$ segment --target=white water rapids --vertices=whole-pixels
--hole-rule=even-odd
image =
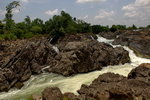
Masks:
[[[141,58],[136,56],[133,51],[128,48],[129,47],[123,46],[122,47],[128,51],[129,51],[129,55],[131,60],[131,63],[128,63],[123,65],[109,66],[105,67],[100,71],[95,71],[88,73],[75,75],[75,76],[68,77],[64,77],[60,75],[51,73],[45,73],[38,75],[31,76],[31,78],[23,84],[25,84],[25,86],[21,89],[12,89],[8,92],[4,92],[0,93],[0,100],[28,100],[26,99],[32,95],[30,94],[35,94],[40,95],[44,88],[49,87],[59,87],[60,89],[63,93],[68,92],[72,92],[76,94],[78,93],[75,91],[79,90],[82,84],[91,84],[94,79],[95,79],[100,75],[104,73],[111,72],[118,73],[122,75],[127,76],[130,71],[137,66],[142,63],[149,63],[150,61],[150,59]],[[104,42],[110,44],[114,40],[108,40],[104,38],[98,36],[98,41],[100,42]],[[114,47],[119,46],[121,45],[112,45]],[[54,49],[56,49],[55,47]]]

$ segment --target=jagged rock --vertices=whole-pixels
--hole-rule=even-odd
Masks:
[[[131,71],[128,75],[128,79],[134,79],[143,81],[149,84],[150,84],[150,63],[144,63],[140,65]]]
[[[150,64],[141,64],[136,68],[132,70],[129,74],[127,78],[123,76],[117,74],[109,73],[104,74],[99,76],[98,78],[94,80],[90,86],[84,85],[82,85],[80,90],[78,90],[78,93],[81,95],[86,95],[86,99],[142,99],[149,99],[150,97],[149,93],[150,94],[149,90],[150,88],[150,84],[148,79],[149,79],[150,67],[149,69]]]
[[[101,32],[97,35],[99,35],[105,38],[110,39],[114,39],[119,35],[125,32],[123,31],[117,31],[115,32]]]
[[[112,43],[116,45],[120,44],[123,45],[128,46],[132,49],[133,49],[135,53],[139,56],[147,58],[150,58],[150,35],[149,37],[150,31],[141,31],[137,32],[131,31],[127,31],[119,35],[119,37],[115,39],[116,40]]]
[[[17,41],[12,41],[10,47],[8,46],[7,42],[2,44],[4,45],[0,49],[5,51],[0,51],[0,55],[3,57],[5,57],[8,59],[1,59],[2,62],[0,68],[1,68],[0,71],[0,92],[4,91],[8,91],[11,87],[15,86],[16,83],[21,83],[28,80],[32,74],[38,74],[42,73],[41,69],[43,68],[40,66],[45,66],[50,64],[51,60],[58,54],[56,52],[49,43],[46,38],[43,38],[39,39],[23,40],[25,41],[21,40],[20,39],[21,43],[17,43],[15,42]],[[13,47],[16,43],[16,47]],[[5,48],[6,47],[7,47],[9,48]],[[24,85],[19,85],[22,86]],[[6,51],[7,49],[8,51]],[[10,54],[9,52],[10,50]],[[21,88],[20,86],[19,88]],[[11,49],[12,48],[12,51]],[[11,55],[8,55],[9,54]]]
[[[92,41],[76,42],[69,42],[62,48],[60,53],[52,60],[51,67],[48,69],[46,69],[47,71],[64,75],[64,76],[68,76],[80,73],[85,73],[96,70],[101,70],[104,66],[122,64],[129,62],[130,62],[130,59],[127,51],[120,47],[114,48],[113,47],[109,45],[104,43],[99,43],[98,41],[90,40]]]

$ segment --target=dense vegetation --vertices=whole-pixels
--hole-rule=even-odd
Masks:
[[[59,15],[55,15],[47,21],[45,22],[42,20],[38,18],[37,18],[32,21],[31,20],[29,16],[27,16],[25,17],[23,22],[15,23],[15,21],[11,18],[13,17],[12,10],[16,8],[20,5],[18,1],[13,1],[13,2],[9,4],[6,8],[5,20],[4,18],[3,22],[4,22],[3,24],[1,20],[0,23],[0,40],[4,40],[2,39],[8,40],[12,39],[13,40],[19,39],[30,38],[36,36],[40,36],[44,34],[50,34],[52,38],[53,37],[57,37],[62,36],[69,34],[84,33],[92,33],[107,32],[109,31],[114,32],[118,30],[124,30],[129,29],[127,30],[136,29],[138,28],[133,24],[133,26],[127,28],[126,25],[112,25],[109,29],[109,26],[93,25],[82,20],[79,20],[69,15],[71,14],[64,12],[66,11],[61,11],[61,14]],[[150,29],[150,25],[148,25],[147,28]],[[142,27],[140,27],[140,29],[145,29]]]

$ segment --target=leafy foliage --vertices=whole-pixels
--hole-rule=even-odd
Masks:
[[[95,25],[91,25],[91,24],[84,21],[85,20],[80,20],[76,19],[76,17],[73,18],[70,14],[65,12],[66,11],[61,11],[60,15],[55,15],[47,21],[44,24],[44,21],[38,18],[37,18],[32,21],[30,17],[28,16],[25,17],[23,22],[15,23],[15,21],[11,18],[13,17],[12,10],[15,8],[20,7],[19,1],[14,1],[7,5],[6,8],[7,14],[6,12],[4,21],[7,23],[3,24],[0,20],[0,40],[5,39],[10,40],[8,39],[12,39],[14,40],[19,39],[30,38],[38,35],[39,36],[43,35],[44,34],[49,34],[54,38],[59,38],[60,36],[69,35],[67,34],[85,33],[95,33],[97,34],[101,32],[107,32],[109,31],[114,32],[118,30],[126,30],[126,29],[130,30],[137,29],[137,28],[134,24],[131,26],[127,28],[126,25],[112,25],[109,29],[109,26]],[[145,28],[150,29],[150,25],[149,25]],[[140,27],[140,29],[144,29],[144,27]]]
[[[14,23],[14,20],[12,20],[13,15],[12,12],[13,9],[18,7],[19,5],[20,7],[19,1],[15,1],[11,2],[8,6],[7,4],[6,9],[7,13],[5,15],[5,19],[4,19],[6,22],[5,29],[7,30],[11,30],[15,27],[13,27]]]

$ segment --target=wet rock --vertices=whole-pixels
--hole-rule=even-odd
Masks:
[[[24,85],[25,84],[19,82],[15,84],[15,86],[17,89],[21,89]]]
[[[128,52],[122,48],[113,48],[113,47],[109,45],[104,43],[100,43],[97,41],[91,40],[93,41],[77,42],[69,42],[62,48],[60,53],[52,60],[51,66],[47,71],[64,75],[64,76],[68,76],[80,73],[85,73],[96,70],[101,70],[104,66],[122,64],[129,62],[130,62],[130,59],[128,55]]]
[[[141,31],[137,32],[131,31],[127,31],[119,35],[119,37],[115,39],[116,40],[112,43],[116,45],[120,44],[123,45],[128,46],[132,49],[133,49],[135,53],[139,56],[147,58],[150,58],[150,35],[149,37],[150,31]]]
[[[143,81],[149,84],[150,84],[150,63],[144,63],[140,65],[131,71],[128,75],[128,79],[134,79]]]
[[[81,95],[86,95],[86,99],[133,99],[143,97],[141,98],[146,99],[150,98],[149,93],[150,95],[150,92],[147,90],[150,89],[149,85],[146,83],[142,81],[134,79],[129,79],[121,77],[123,76],[118,76],[114,78],[113,76],[112,79],[110,75],[116,76],[115,74],[113,75],[112,73],[108,73],[106,74],[104,74],[94,81],[93,82],[90,86],[82,85],[80,90],[78,90],[78,93]],[[109,80],[107,81],[103,81],[103,78],[101,81],[101,77],[105,77],[103,76],[108,76],[110,77],[106,77],[104,78],[109,78]],[[109,74],[110,74],[109,76],[108,74]]]
[[[33,100],[42,100],[42,96],[33,94],[32,96],[31,96]]]
[[[105,38],[110,39],[114,39],[121,34],[125,32],[123,31],[118,31],[114,32],[99,32],[101,33],[97,34]]]
[[[15,86],[18,87],[14,84],[21,83],[28,80],[32,74],[38,74],[42,73],[41,69],[43,68],[40,66],[45,66],[50,64],[51,60],[58,54],[56,52],[49,43],[46,38],[37,39],[32,38],[34,39],[28,40],[21,40],[20,39],[21,43],[15,43],[18,41],[13,41],[9,44],[11,44],[10,47],[8,46],[7,42],[1,44],[6,45],[0,48],[3,49],[6,47],[9,47],[5,49],[9,51],[0,51],[1,58],[2,57],[7,57],[3,59],[1,59],[0,74],[1,79],[0,88],[0,92],[4,91],[8,91],[11,87]],[[19,85],[19,89],[20,88],[24,85]],[[14,45],[17,44],[16,46]],[[11,49],[12,47],[12,51]]]
[[[42,99],[45,100],[58,100],[64,97],[63,96],[63,95],[58,87],[47,87],[47,89],[46,87],[42,93]]]

